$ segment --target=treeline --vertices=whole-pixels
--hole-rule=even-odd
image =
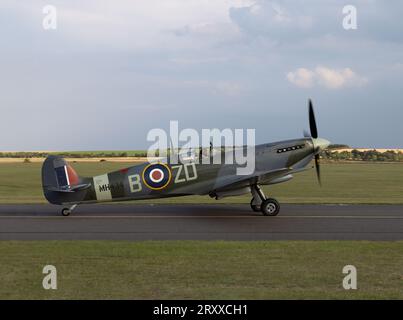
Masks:
[[[40,158],[45,157],[50,154],[49,153],[35,152],[0,152],[0,158]]]
[[[337,151],[337,149],[347,147],[343,145],[333,145],[328,149],[321,153],[321,158],[331,161],[372,161],[377,162],[403,162],[403,153],[392,150],[381,152],[374,150],[359,151],[355,149],[350,151]],[[0,158],[23,158],[27,159],[34,158],[45,158],[50,154],[62,156],[68,158],[103,158],[126,157],[147,157],[147,151],[142,151],[119,151],[111,152],[107,151],[83,152],[53,152],[49,153],[43,152],[0,152]]]
[[[375,150],[371,150],[361,151],[355,149],[350,151],[344,151],[340,152],[329,150],[324,151],[321,155],[324,159],[335,161],[363,161],[384,162],[403,162],[403,152],[398,152],[391,150],[384,152],[380,152]]]
[[[147,157],[147,151],[142,151],[130,152],[130,154],[127,152],[105,152],[99,151],[101,152],[53,152],[49,153],[43,152],[0,152],[0,158],[45,158],[49,155],[57,155],[68,158],[95,158],[104,157],[108,158],[117,157],[126,157],[130,156],[135,157]]]

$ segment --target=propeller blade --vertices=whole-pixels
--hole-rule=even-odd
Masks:
[[[318,138],[318,134],[315,117],[312,102],[310,98],[309,100],[309,120],[311,135],[311,137],[315,139]]]
[[[319,158],[320,158],[319,154],[316,154],[315,157],[315,165],[317,177],[318,181],[320,186],[322,186],[321,180],[320,169],[320,163]]]

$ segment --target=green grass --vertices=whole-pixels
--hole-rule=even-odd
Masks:
[[[403,163],[361,163],[343,164],[331,163],[322,165],[322,174],[323,188],[318,187],[314,170],[310,170],[296,175],[292,181],[264,188],[266,193],[285,203],[357,203],[380,204],[403,204]],[[1,163],[0,168],[0,203],[46,203],[42,195],[40,170],[41,164],[37,163]],[[96,162],[98,163],[72,163],[79,173],[84,176],[90,176],[115,170],[132,165],[131,163]],[[227,198],[217,201],[208,197],[191,196],[187,197],[153,200],[154,203],[249,203],[250,195]]]
[[[148,242],[68,241],[22,242],[0,242],[0,255],[2,259],[0,266],[0,299],[170,299],[322,299],[327,298],[348,299],[403,299],[403,242],[354,242],[350,241],[292,242],[204,242],[200,241]],[[345,291],[342,287],[342,268],[348,264],[354,265],[358,272],[358,290]],[[42,268],[48,264],[56,265],[58,275],[58,290],[44,290],[42,286]]]

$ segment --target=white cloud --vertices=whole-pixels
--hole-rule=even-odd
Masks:
[[[302,88],[310,88],[316,85],[325,87],[329,89],[338,89],[344,87],[361,87],[368,83],[368,79],[359,75],[349,68],[339,69],[333,69],[322,66],[317,66],[314,70],[310,70],[305,68],[299,68],[292,72],[287,73],[286,77],[290,83]]]
[[[342,22],[345,16],[342,11],[344,4],[337,0],[318,1],[316,0],[306,1],[284,0],[255,0],[250,6],[235,7],[230,10],[230,16],[232,20],[244,33],[253,38],[266,37],[283,43],[291,39],[299,42],[304,40],[321,37],[328,35],[339,36],[343,39],[346,35],[346,31],[342,26]],[[354,31],[356,35],[369,40],[400,43],[403,41],[403,35],[402,31],[403,21],[399,15],[402,9],[400,1],[386,6],[382,0],[352,0],[347,3],[356,6],[358,10],[358,29]]]
[[[287,73],[287,77],[288,81],[294,84],[299,87],[306,88],[312,87],[314,83],[314,79],[315,73],[305,68],[298,68],[296,71]]]
[[[198,47],[206,44],[218,42],[226,38],[231,38],[239,32],[228,17],[229,8],[241,6],[248,2],[244,0],[177,0],[161,1],[157,0],[141,1],[135,1],[125,0],[114,3],[104,0],[87,3],[78,2],[76,6],[69,4],[69,8],[60,7],[60,31],[65,31],[69,37],[96,44],[103,44],[120,48],[149,49]],[[192,35],[192,39],[177,36]]]
[[[301,13],[301,10],[294,10],[295,4],[287,5],[287,3],[281,3],[281,5],[275,1],[257,0],[252,5],[241,7],[234,7],[230,9],[230,15],[231,19],[242,31],[250,36],[258,36],[263,35],[271,38],[284,39],[284,37],[300,37],[303,32],[312,31],[313,21],[312,17],[309,15]]]

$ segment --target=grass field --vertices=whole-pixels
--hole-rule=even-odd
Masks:
[[[323,299],[327,298],[372,299],[403,299],[403,242],[305,242],[178,242],[71,242],[0,242],[0,254],[2,258],[0,266],[0,299],[121,299],[266,299]],[[352,263],[357,269],[358,289],[346,291],[342,287],[342,267]],[[58,290],[46,290],[42,289],[43,267],[50,264],[57,268]]]
[[[322,174],[323,188],[318,187],[314,170],[310,170],[296,175],[292,181],[264,188],[267,193],[284,203],[363,203],[374,204],[403,203],[403,163],[351,163],[347,164],[327,163],[322,165]],[[46,203],[42,195],[40,169],[42,164],[36,163],[1,163],[0,168],[0,203]],[[131,163],[98,162],[100,163],[73,163],[74,168],[83,176],[90,176],[115,170],[132,165]],[[206,197],[193,196],[152,201],[156,203],[249,203],[250,195],[227,198],[219,201]]]
[[[403,299],[403,242],[325,241],[228,242],[206,241],[126,242],[104,241],[0,241],[0,299],[177,299],[322,299],[327,298],[348,299]],[[403,203],[403,164],[378,164],[370,163],[336,164],[323,164],[323,187],[319,188],[313,169],[298,175],[290,182],[265,189],[282,202],[295,203]],[[0,203],[45,203],[41,192],[39,163],[2,163],[0,167]],[[81,175],[95,175],[131,165],[127,163],[101,162],[97,163],[74,163],[73,165]],[[218,202],[208,197],[190,197],[159,200],[152,202],[199,203],[249,203],[250,195],[233,198],[226,198]],[[358,268],[358,290],[345,291],[342,287],[342,267],[350,263]],[[42,285],[42,268],[49,264],[56,265],[58,272],[58,290],[43,290]]]

